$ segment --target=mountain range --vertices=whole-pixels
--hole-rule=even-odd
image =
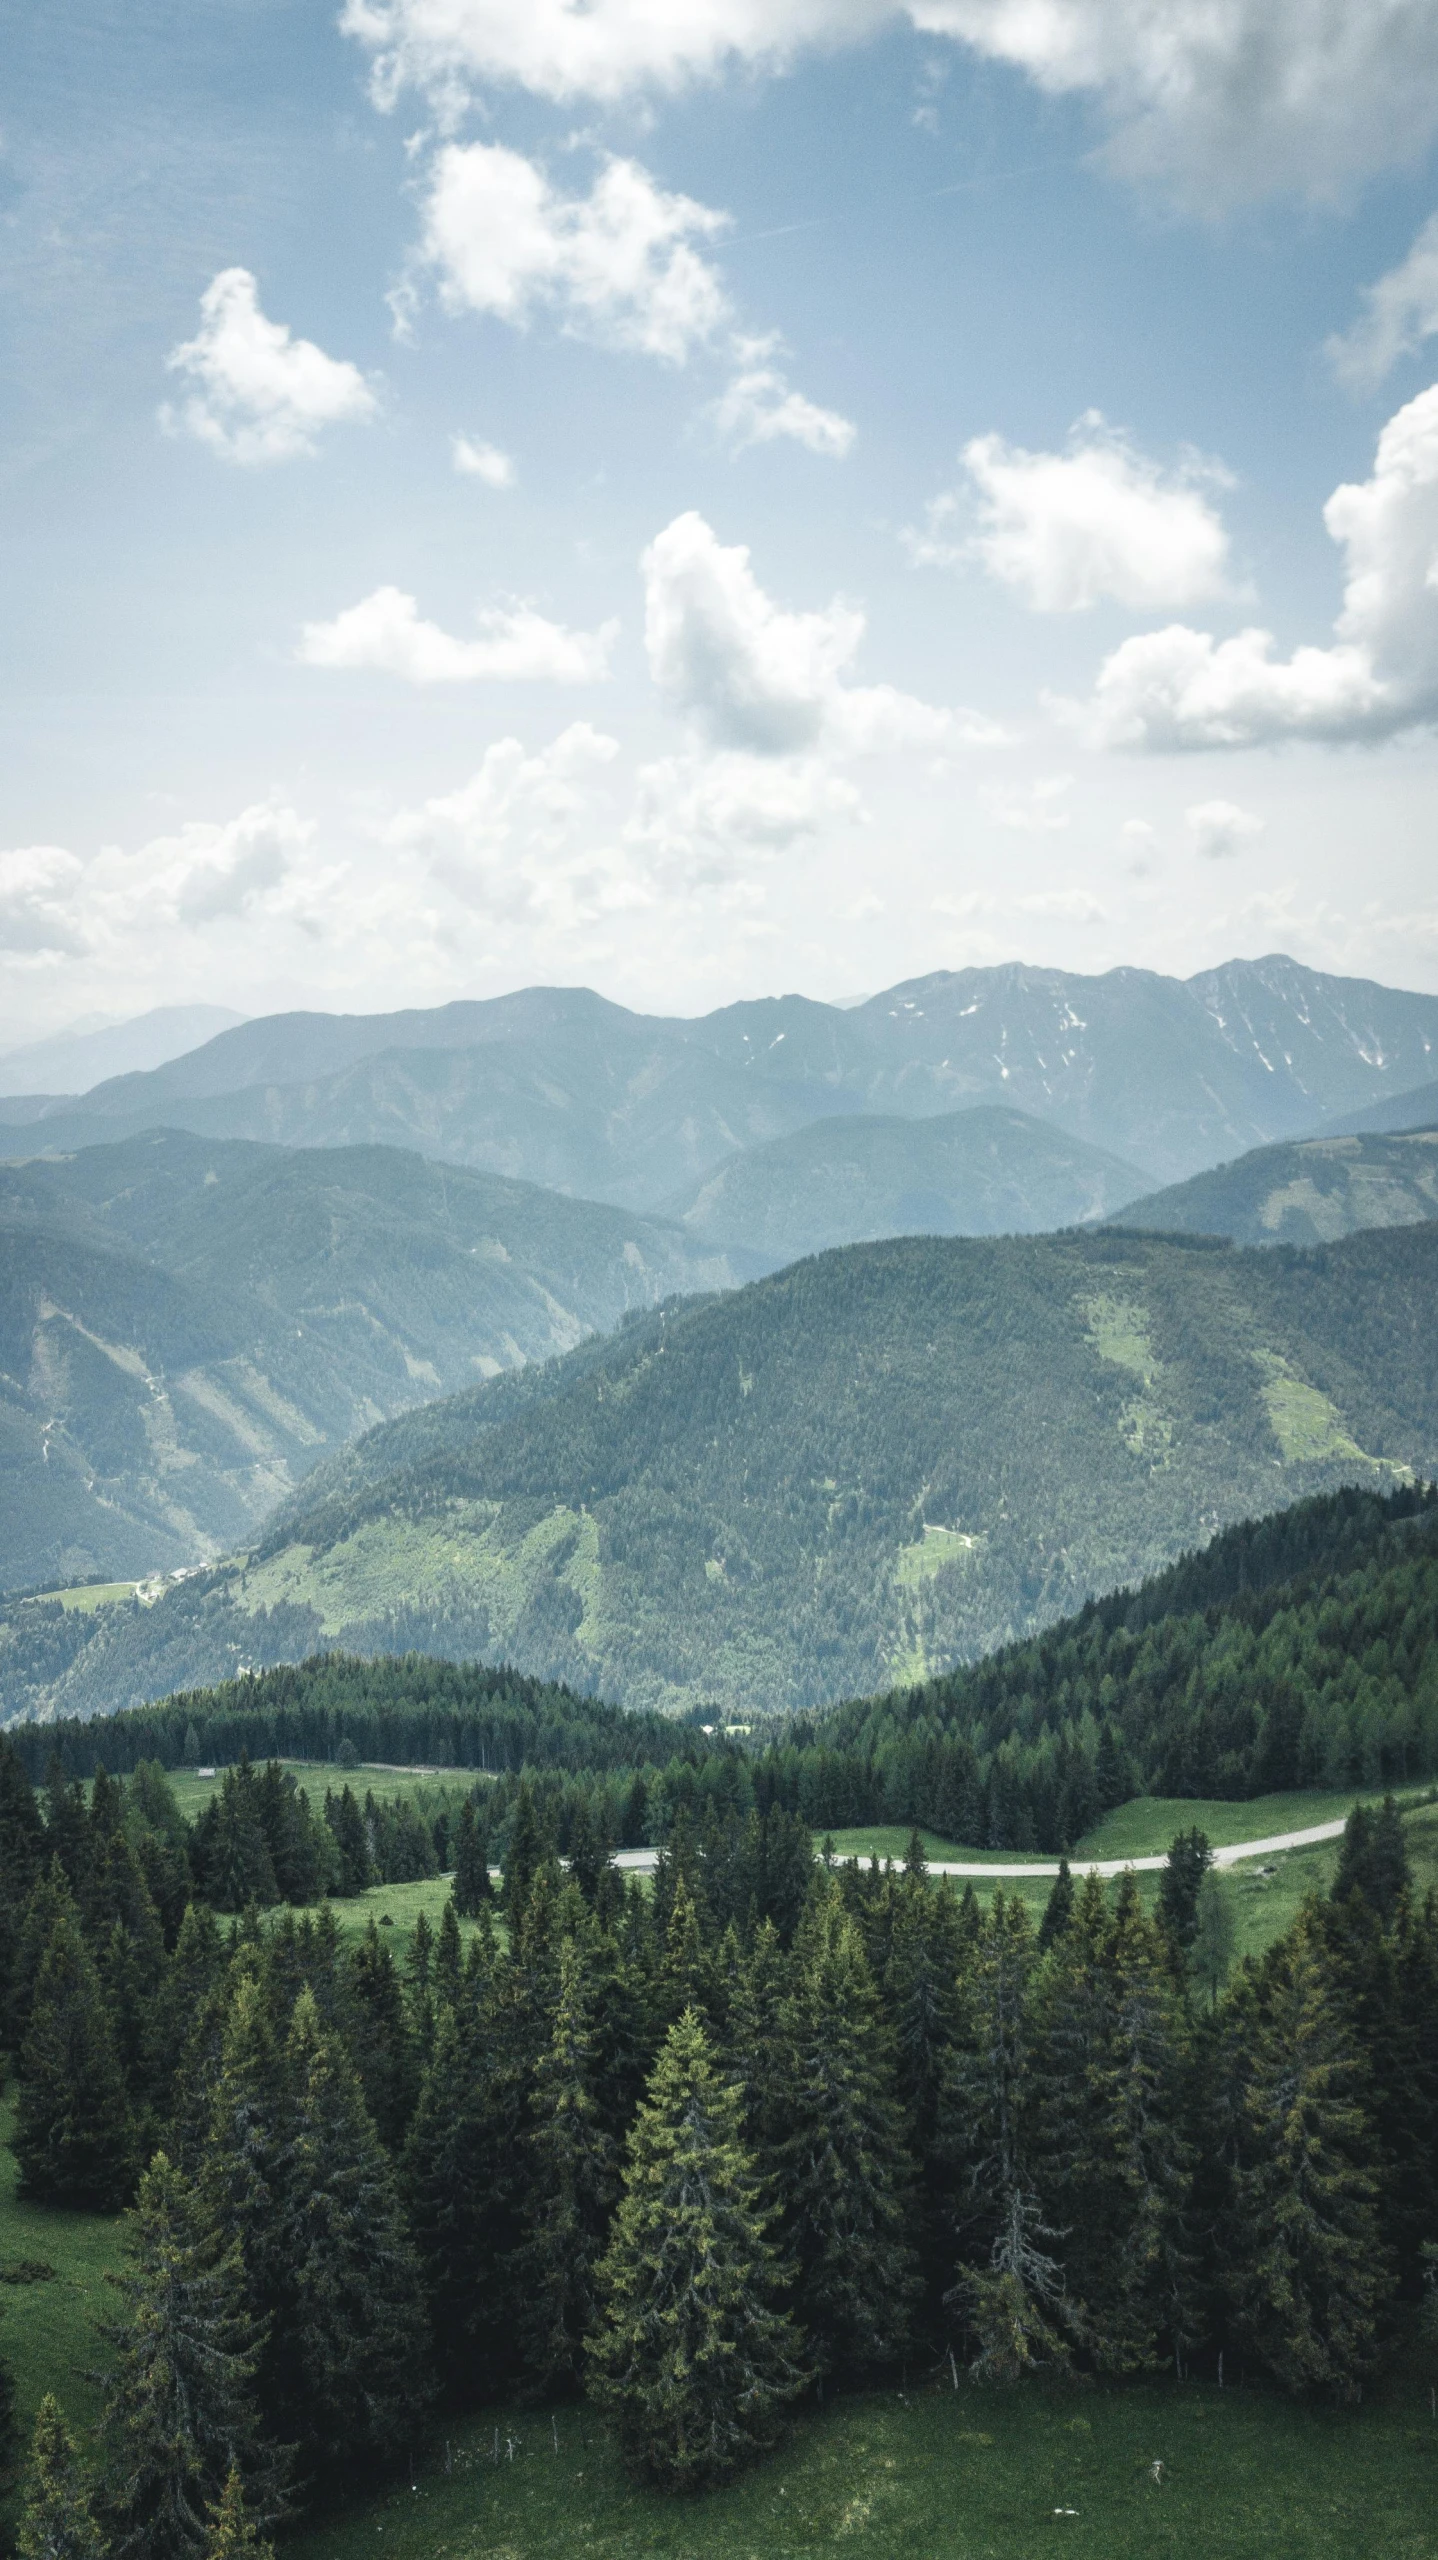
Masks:
[[[8,1608],[0,1648],[3,1711],[94,1711],[333,1645],[502,1659],[630,1704],[731,1714],[805,1706],[917,1679],[1047,1624],[1086,1597],[1159,1568],[1230,1521],[1351,1481],[1381,1486],[1438,1471],[1438,1222],[1363,1233],[1304,1254],[1109,1230],[985,1240],[905,1239],[810,1258],[745,1288],[632,1317],[614,1334],[386,1423],[319,1465],[244,1557],[146,1608],[99,1609],[84,1625],[52,1604]]]
[[[296,1012],[243,1023],[153,1071],[106,1080],[78,1099],[0,1103],[18,1154],[66,1152],[159,1126],[295,1146],[395,1144],[443,1160],[652,1213],[693,1191],[728,1157],[826,1118],[868,1113],[919,1119],[989,1102],[1024,1111],[1137,1170],[1151,1187],[1174,1182],[1250,1148],[1303,1134],[1431,1084],[1438,1055],[1438,998],[1320,974],[1279,955],[1175,979],[1131,968],[1090,976],[1013,966],[932,973],[843,1009],[794,995],[732,1005],[692,1021],[636,1014],[583,989],[532,989],[496,999],[371,1017]]]

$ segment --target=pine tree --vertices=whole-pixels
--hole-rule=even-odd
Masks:
[[[546,1849],[529,1781],[522,1778],[511,1819],[509,1842],[503,1863],[503,1894],[505,1910],[512,1928],[520,1925],[530,1901],[535,1876],[545,1861]]]
[[[1411,1875],[1401,1812],[1390,1794],[1376,1812],[1361,1803],[1353,1807],[1347,1819],[1332,1898],[1339,1903],[1356,1891],[1369,1905],[1386,1928],[1393,1924],[1401,1898],[1411,1888]]]
[[[187,2560],[203,2551],[208,2538],[207,2511],[231,2470],[245,2479],[267,2522],[277,2511],[280,2464],[260,2443],[253,2387],[260,2356],[257,2326],[246,2308],[244,2273],[237,2240],[223,2248],[197,2193],[159,2152],[141,2182],[126,2241],[126,2267],[118,2280],[127,2316],[104,2333],[118,2353],[107,2382],[102,2427],[107,2473],[106,2511],[114,2560]]]
[[[492,1898],[492,1886],[488,1870],[488,1843],[484,1827],[477,1817],[473,1802],[467,1799],[461,1809],[456,1840],[452,1896],[457,1915],[466,1918],[477,1918],[481,1907]]]
[[[688,2011],[667,2036],[629,2142],[623,2195],[599,2278],[605,2316],[589,2347],[592,2396],[614,2421],[627,2464],[671,2488],[697,2488],[725,2478],[773,2439],[780,2410],[805,2384],[799,2337],[777,2302],[781,2283],[766,2233],[771,2217],[759,2199],[752,2161],[742,2144],[739,2094],[716,2070],[709,2040],[696,2014]]]
[[[104,2560],[104,2544],[94,2516],[91,2497],[77,2461],[76,2450],[54,2395],[46,2395],[39,2406],[24,2487],[24,2503],[18,2538],[19,2560]]]
[[[1075,1905],[1075,1890],[1068,1860],[1064,1857],[1060,1859],[1057,1875],[1046,1905],[1038,1933],[1038,1950],[1043,1954],[1069,1929]]]
[[[584,2341],[597,2316],[594,2275],[618,2181],[614,2144],[601,2122],[595,2096],[597,2065],[590,1990],[580,1949],[572,1939],[561,1948],[559,1994],[552,2034],[535,2070],[530,2102],[534,2119],[525,2196],[526,2238],[516,2259],[517,2295],[528,2366],[536,2389],[544,2392],[578,2383]]]
[[[1159,1916],[1175,1948],[1185,1957],[1190,1952],[1197,1929],[1199,1900],[1203,1882],[1213,1863],[1212,1850],[1206,1834],[1196,1826],[1175,1836],[1168,1852],[1160,1882],[1158,1902]]]
[[[1213,2008],[1231,1969],[1236,1941],[1236,1924],[1231,1891],[1221,1871],[1213,1867],[1203,1878],[1198,1895],[1195,1932],[1190,1952],[1190,1970],[1195,1981],[1207,1992]]]
[[[1382,2243],[1375,2141],[1364,2101],[1359,2044],[1324,1941],[1319,1913],[1310,1906],[1270,1955],[1257,2000],[1236,2009],[1233,2031],[1244,2039],[1235,2063],[1241,2109],[1225,2276],[1237,2328],[1278,2380],[1292,2390],[1326,2386],[1341,2400],[1355,2400],[1375,2358],[1380,2319],[1391,2291],[1391,2272]]]
[[[290,2076],[276,2042],[265,1991],[252,1955],[240,1954],[224,2016],[218,2070],[212,2080],[206,2135],[198,2167],[204,2206],[223,2250],[238,2244],[243,2271],[245,2310],[267,2339],[256,2381],[263,2425],[272,2438],[292,2436],[284,2358],[293,2307],[293,2269],[286,2229],[290,2162],[295,2135],[295,2114]]]
[[[1070,2350],[1063,2329],[1069,2318],[1060,2263],[1044,2244],[1059,2237],[1044,2220],[1034,2178],[1032,2043],[1029,1994],[1036,1949],[1023,1902],[997,1889],[965,1975],[960,2033],[945,2094],[945,2142],[956,2171],[955,2217],[964,2252],[945,2304],[957,2315],[974,2349],[970,2370],[983,2379],[1011,2382],[1035,2364],[1067,2362]]]
[[[238,2467],[232,2467],[227,2476],[221,2499],[210,2507],[209,2529],[204,2549],[204,2560],[274,2560],[273,2547],[261,2534],[246,2505],[242,2478]]]
[[[781,2016],[784,2137],[772,2156],[781,2212],[781,2247],[794,2262],[814,2359],[821,2370],[854,2370],[896,2362],[907,2344],[917,2279],[910,2229],[913,2174],[896,2093],[893,2037],[882,2015],[856,1926],[832,1887],[806,1917],[795,1943],[792,1987]]]
[[[404,2155],[404,2194],[426,2287],[437,2368],[447,2398],[462,2406],[510,2386],[513,2374],[513,2327],[509,2267],[521,2237],[518,2190],[524,2131],[517,2078],[494,2034],[490,2002],[468,1983],[464,2000],[439,2012],[433,2056],[423,2081]]]
[[[366,2106],[386,2144],[395,2152],[402,2145],[418,2091],[420,2057],[415,2050],[398,1970],[371,1917],[364,1938],[350,1960],[350,1988],[354,2014],[353,2052],[360,2072]]]
[[[99,1977],[72,1912],[62,1912],[54,1927],[38,1972],[28,2033],[20,2056],[19,2101],[13,2147],[21,2167],[21,2192],[42,2202],[112,2210],[123,2201],[132,2184],[134,2164],[126,2091]]]
[[[391,2457],[408,2439],[425,2395],[425,2339],[419,2270],[402,2214],[394,2172],[363,2102],[360,2084],[342,2044],[323,2030],[312,1994],[306,1989],[296,2005],[286,2058],[295,2098],[295,2133],[288,2168],[283,2230],[292,2302],[283,2350],[291,2407],[305,2454],[328,2474],[357,2459]]]

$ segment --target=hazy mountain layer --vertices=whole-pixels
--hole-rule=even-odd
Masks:
[[[736,1149],[773,1140],[830,1113],[945,1114],[975,1102],[1000,1102],[1047,1121],[1166,1182],[1423,1082],[1438,1059],[1438,999],[1322,975],[1280,956],[1210,971],[1186,982],[1128,968],[1093,977],[1013,966],[932,974],[845,1010],[792,996],[735,1005],[690,1022],[636,1015],[585,990],[531,989],[497,1000],[382,1016],[283,1015],[245,1024],[162,1068],[99,1086],[79,1107],[62,1102],[14,1140],[16,1150],[69,1148],[159,1124],[296,1145],[386,1143],[639,1208],[652,1208],[700,1180]]]
[[[0,1168],[0,1566],[10,1589],[99,1573],[132,1577],[225,1551],[243,1539],[322,1452],[421,1399],[557,1351],[675,1292],[726,1284],[733,1276],[724,1259],[695,1247],[677,1228],[383,1148],[294,1152],[164,1133],[50,1162]]]
[[[1432,1081],[1415,1089],[1387,1098],[1361,1111],[1341,1115],[1343,1128],[1356,1134],[1399,1132],[1438,1127],[1438,1081]]]
[[[158,1007],[128,1021],[87,1029],[74,1029],[0,1053],[0,1089],[10,1098],[42,1094],[48,1097],[82,1095],[103,1080],[154,1069],[179,1056],[191,1053],[245,1018],[226,1006],[204,1004]]]
[[[1363,1234],[1306,1255],[1111,1232],[1000,1240],[904,1240],[828,1254],[721,1298],[653,1313],[553,1364],[407,1414],[323,1464],[243,1567],[193,1585],[149,1612],[102,1613],[92,1636],[40,1677],[47,1635],[38,1617],[13,1619],[0,1669],[7,1701],[94,1710],[332,1643],[486,1655],[639,1705],[784,1708],[865,1693],[956,1662],[1051,1621],[1089,1595],[1159,1568],[1227,1522],[1339,1484],[1438,1472],[1438,1224]]]
[[[833,1246],[903,1234],[973,1235],[1038,1232],[1102,1220],[1143,1190],[1143,1178],[1133,1167],[1015,1109],[982,1105],[918,1120],[880,1115],[830,1118],[731,1157],[671,1209],[690,1236],[772,1268]]]
[[[1438,1218],[1438,1131],[1392,1136],[1333,1136],[1262,1149],[1158,1193],[1134,1200],[1122,1212],[1123,1225],[1154,1230],[1227,1235],[1240,1243],[1308,1245],[1331,1241],[1365,1228],[1409,1225]]]

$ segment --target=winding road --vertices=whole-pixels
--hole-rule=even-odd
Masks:
[[[1246,1860],[1327,1842],[1342,1836],[1345,1825],[1341,1818],[1306,1828],[1213,1848],[1213,1865],[1224,1869]],[[929,1874],[977,1880],[1040,1879],[1057,1876],[1059,1860],[1004,1863],[991,1860],[980,1862],[929,1861]],[[1076,1877],[1091,1875],[1112,1879],[1131,1869],[1140,1872],[1161,1870],[1167,1863],[1167,1853],[1102,1860],[1069,1860],[1071,1873]],[[623,1869],[640,1873],[653,1872],[658,1854],[653,1848],[617,1852],[613,1863]]]

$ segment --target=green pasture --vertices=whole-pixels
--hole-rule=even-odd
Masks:
[[[328,1762],[282,1760],[281,1767],[293,1775],[316,1815],[321,1814],[326,1791],[338,1795],[347,1784],[361,1801],[368,1792],[380,1800],[409,1802],[428,1820],[443,1809],[457,1810],[476,1783],[488,1783],[483,1773],[462,1769],[432,1771],[361,1764],[350,1770]],[[225,1768],[220,1765],[213,1775],[203,1776],[191,1768],[167,1771],[168,1781],[184,1814],[193,1821],[224,1782]]]
[[[1428,2367],[1408,2362],[1354,2413],[1286,2402],[1259,2390],[1161,2382],[1113,2389],[1033,2384],[992,2392],[929,2375],[910,2388],[841,2399],[800,2416],[781,2450],[730,2487],[690,2501],[665,2496],[627,2481],[600,2423],[584,2408],[492,2413],[456,2428],[448,2450],[437,2445],[409,2479],[298,2536],[294,2560],[511,2560],[583,2554],[586,2560],[787,2560],[822,2554],[861,2560],[1036,2560],[1047,2551],[1087,2560],[1433,2560],[1438,2553],[1438,2426],[1430,2416]]]
[[[18,2415],[26,2429],[43,2394],[54,2390],[75,2425],[88,2425],[98,2412],[98,2392],[88,2373],[101,2353],[95,2326],[112,2315],[116,2306],[104,2276],[120,2260],[120,2218],[67,2211],[21,2201],[17,2194],[19,2168],[9,2147],[14,2117],[13,2095],[0,2104],[0,2349],[16,2374]],[[26,2266],[51,2266],[53,2277],[14,2283],[13,2272]]]

